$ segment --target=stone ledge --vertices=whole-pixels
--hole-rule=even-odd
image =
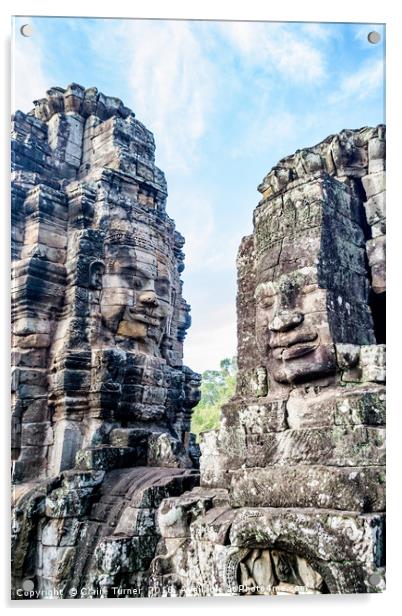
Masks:
[[[234,507],[254,506],[277,507],[288,507],[329,508],[362,512],[376,512],[385,510],[385,468],[380,466],[364,467],[342,467],[295,465],[297,466],[278,466],[267,468],[242,469],[231,472],[230,495],[230,502]]]

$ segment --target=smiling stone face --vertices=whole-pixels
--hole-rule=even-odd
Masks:
[[[368,278],[365,263],[363,232],[355,217],[353,200],[342,183],[321,173],[308,184],[295,182],[284,196],[270,198],[257,209],[255,215],[255,287],[254,292],[255,338],[261,364],[266,367],[269,379],[275,383],[294,384],[329,376],[336,372],[334,343],[369,344],[373,342],[372,320],[368,304]]]
[[[335,365],[332,341],[326,314],[326,291],[318,287],[316,271],[312,268],[305,268],[284,276],[273,282],[261,283],[257,286],[255,294],[256,304],[256,341],[261,356],[266,357],[269,370],[276,382],[291,383],[326,375],[334,371]]]
[[[129,350],[136,349],[160,356],[160,348],[164,335],[169,333],[174,307],[174,294],[173,290],[174,270],[157,258],[156,251],[143,250],[135,246],[114,243],[107,246],[106,271],[103,277],[100,303],[104,338],[109,343],[114,341],[116,345]]]

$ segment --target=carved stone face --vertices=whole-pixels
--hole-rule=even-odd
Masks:
[[[187,371],[187,377],[185,382],[184,389],[185,395],[184,406],[188,408],[192,408],[197,405],[201,398],[201,393],[200,389],[201,379],[199,375],[191,371]]]
[[[266,367],[269,378],[277,383],[291,384],[309,381],[334,374],[336,370],[334,343],[371,344],[374,339],[371,313],[368,304],[368,281],[365,263],[364,236],[353,209],[354,202],[345,185],[324,175],[320,175],[308,183],[294,181],[294,186],[282,195],[269,196],[254,213],[255,261],[256,286],[255,291],[255,332],[260,364]],[[352,165],[361,164],[356,154]]]
[[[95,261],[90,265],[90,270],[89,277],[90,281],[89,285],[91,289],[100,289],[102,286],[102,279],[105,269],[104,264],[100,261]]]
[[[116,337],[130,341],[137,341],[147,344],[159,346],[169,324],[173,309],[171,287],[171,274],[163,264],[157,261],[156,256],[144,251],[139,250],[131,246],[114,246],[109,247],[106,273],[103,280],[103,287],[101,299],[101,311],[104,327]]]
[[[282,276],[278,280],[259,284],[256,289],[256,339],[261,358],[266,360],[269,372],[275,381],[282,383],[295,383],[329,374],[335,370],[333,347],[326,314],[326,292],[318,286],[315,268],[304,268]]]
[[[238,575],[240,594],[294,594],[305,593],[314,594],[326,592],[325,584],[320,574],[314,570],[310,564],[301,556],[281,551],[255,548],[250,550],[239,564]]]

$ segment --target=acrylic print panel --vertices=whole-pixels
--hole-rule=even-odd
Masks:
[[[13,393],[12,420],[13,515],[12,592],[13,599],[112,598],[262,595],[378,592],[384,590],[385,224],[384,25],[376,24],[234,22],[16,17],[13,23],[12,246]]]

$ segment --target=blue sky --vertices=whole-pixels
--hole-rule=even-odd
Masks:
[[[185,238],[186,268],[183,274],[185,297],[192,307],[193,324],[185,343],[185,362],[197,371],[216,368],[222,358],[236,354],[236,297],[236,252],[242,236],[251,232],[252,213],[260,198],[256,188],[269,169],[281,158],[302,147],[313,145],[338,130],[384,123],[384,27],[376,25],[346,24],[171,21],[16,17],[13,46],[14,70],[14,107],[27,111],[32,108],[32,100],[41,97],[51,85],[65,86],[74,81],[86,87],[95,86],[106,94],[120,97],[155,134],[157,164],[166,173],[169,189],[168,212]],[[26,22],[33,25],[33,37],[24,39],[19,33],[19,27]],[[366,40],[371,29],[382,33],[381,43],[373,46]]]

